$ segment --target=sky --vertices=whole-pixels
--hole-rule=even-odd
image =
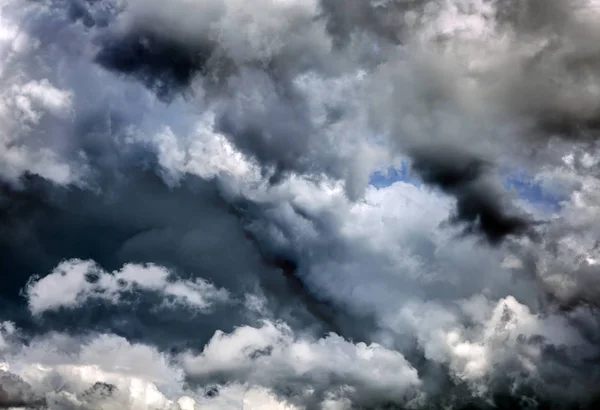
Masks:
[[[600,397],[600,6],[590,0],[45,0],[0,0],[0,409],[127,410],[352,410],[597,409]]]

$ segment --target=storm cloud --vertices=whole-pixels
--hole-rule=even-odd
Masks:
[[[596,1],[359,0],[208,0],[47,0],[34,2],[0,1],[0,408],[180,410],[244,408],[315,409],[575,409],[593,409],[598,404],[600,376],[600,260],[598,115],[599,5]]]

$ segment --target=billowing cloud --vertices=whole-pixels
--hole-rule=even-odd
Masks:
[[[327,399],[341,400],[347,396],[356,404],[364,403],[368,404],[389,402],[408,403],[416,398],[420,382],[417,372],[399,353],[375,344],[368,345],[361,343],[355,345],[334,334],[319,340],[296,340],[290,329],[282,324],[267,322],[258,328],[246,327],[239,328],[230,334],[216,333],[199,356],[187,355],[184,359],[186,374],[190,379],[210,383],[238,381],[260,386],[270,386],[293,402],[298,402],[306,406],[315,407]]]
[[[236,408],[243,403],[250,408],[296,408],[293,403],[344,403],[344,397],[350,396],[366,402],[399,399],[403,401],[414,400],[419,387],[418,375],[400,354],[377,345],[353,344],[334,334],[318,340],[297,338],[286,324],[267,322],[258,328],[244,327],[236,329],[230,336],[218,331],[199,356],[188,352],[178,357],[168,357],[150,346],[130,343],[116,335],[104,334],[78,340],[63,334],[50,334],[37,337],[27,346],[14,345],[5,359],[1,385],[11,403],[27,403],[31,406],[43,405],[50,409],[69,408],[101,409],[123,407],[134,409]],[[204,379],[206,387],[200,391],[189,390],[184,383],[186,379],[194,385]],[[222,377],[227,377],[227,386],[215,388]],[[285,379],[268,380],[280,373],[285,368]],[[372,371],[363,373],[364,365]],[[318,394],[308,390],[322,390]]]
[[[520,1],[452,0],[379,1],[219,0],[49,0],[34,2],[2,0],[0,8],[0,406],[45,406],[51,409],[176,409],[263,407],[323,409],[384,408],[596,408],[599,348],[598,157],[598,3],[592,0]],[[399,168],[375,187],[368,184],[374,172]]]
[[[130,343],[125,339],[109,334],[97,335],[80,340],[61,334],[49,334],[35,338],[27,347],[14,343],[11,347],[11,353],[3,356],[0,385],[4,394],[2,404],[11,407],[19,407],[57,409],[112,409],[123,408],[139,410],[146,409],[161,409],[186,410],[202,408],[238,408],[243,402],[254,408],[270,400],[277,408],[278,402],[262,389],[249,390],[239,385],[224,389],[217,398],[212,394],[204,395],[186,391],[183,385],[183,373],[169,358],[150,346]]]
[[[105,272],[90,261],[74,260],[64,261],[50,274],[41,278],[32,280],[27,286],[26,293],[30,310],[34,314],[39,314],[47,310],[57,309],[62,307],[69,308],[84,304],[90,299],[95,299],[105,301],[109,303],[118,303],[122,301],[122,295],[138,291],[147,291],[158,292],[165,300],[164,304],[175,303],[184,305],[193,309],[206,310],[215,302],[223,302],[227,300],[228,294],[226,290],[216,288],[211,284],[201,279],[192,280],[170,280],[171,273],[165,268],[154,265],[142,265],[126,264],[121,270],[111,273]]]

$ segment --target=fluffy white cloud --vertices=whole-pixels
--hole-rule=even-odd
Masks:
[[[77,175],[78,171],[71,168],[68,164],[62,163],[59,157],[45,145],[45,136],[40,131],[48,132],[62,122],[72,120],[72,96],[70,91],[57,88],[46,79],[38,81],[33,80],[23,84],[17,83],[0,90],[0,117],[2,124],[0,131],[0,153],[4,159],[0,171],[3,176],[10,180],[16,180],[24,171],[30,171],[44,176],[57,183],[65,184],[79,180],[83,175]]]
[[[3,355],[0,386],[11,393],[15,404],[19,399],[23,404],[44,403],[50,409],[82,409],[181,410],[245,408],[260,410],[288,410],[301,408],[312,400],[317,404],[322,401],[325,408],[348,408],[344,398],[357,396],[360,401],[394,399],[408,401],[415,397],[420,385],[417,373],[400,354],[377,345],[353,344],[334,334],[319,340],[296,337],[285,324],[265,322],[260,328],[242,327],[229,334],[217,332],[200,355],[187,353],[179,357],[166,356],[151,346],[129,342],[123,338],[109,334],[75,337],[57,333],[37,336],[26,346],[14,341],[9,352]],[[219,387],[217,396],[201,396],[204,389],[190,390],[185,387],[184,378],[191,377],[193,381],[205,380],[210,391],[211,379],[223,376],[231,376],[226,386]],[[281,396],[289,385],[298,387],[294,395],[282,401]]]
[[[547,377],[545,367],[551,368],[550,359],[544,356],[543,348],[550,346],[559,349],[571,350],[574,358],[579,356],[575,351],[583,352],[583,356],[593,354],[593,348],[583,336],[573,331],[568,319],[559,315],[546,315],[532,313],[530,309],[510,296],[494,301],[480,295],[457,302],[455,306],[446,306],[433,302],[409,303],[399,311],[395,322],[389,324],[391,329],[410,326],[416,334],[418,342],[428,359],[441,363],[448,364],[454,377],[472,383],[473,387],[482,392],[488,388],[487,384],[495,378],[504,377],[505,373],[523,371],[531,377]]]
[[[201,393],[184,389],[183,373],[174,361],[150,346],[130,343],[121,337],[108,334],[77,338],[61,334],[49,334],[37,337],[26,347],[15,341],[12,345],[9,354],[3,354],[0,364],[0,389],[8,395],[0,396],[0,404],[6,404],[3,400],[10,399],[12,403],[25,405],[45,404],[50,410],[71,409],[107,410],[112,409],[157,410],[237,409],[242,405],[249,409],[266,410],[287,410],[291,408],[264,389],[233,385],[220,389],[218,397],[203,397]]]
[[[74,259],[62,262],[52,273],[41,278],[35,278],[28,285],[25,291],[27,296],[30,310],[33,314],[39,314],[45,311],[63,307],[72,308],[83,305],[90,299],[98,299],[113,303],[119,303],[123,294],[128,292],[143,291],[158,292],[164,299],[163,304],[176,303],[195,309],[208,310],[214,302],[226,302],[229,296],[226,290],[217,288],[202,279],[184,280],[174,278],[171,272],[165,268],[150,264],[145,265],[127,264],[120,270],[111,273],[104,271],[93,262]]]
[[[290,401],[304,403],[313,401],[315,405],[328,398],[340,399],[346,396],[353,397],[356,402],[387,401],[409,402],[416,398],[420,384],[418,373],[400,353],[376,344],[352,343],[335,334],[316,340],[297,338],[287,326],[277,323],[265,322],[260,328],[241,327],[228,334],[218,331],[198,356],[188,353],[183,359],[187,375],[193,380],[205,382],[227,380],[234,380],[252,385],[272,387],[283,394],[289,389]]]

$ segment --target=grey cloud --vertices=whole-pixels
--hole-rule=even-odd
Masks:
[[[521,235],[527,233],[531,227],[531,223],[526,216],[518,215],[519,211],[513,208],[511,216],[510,205],[506,205],[507,199],[501,188],[496,186],[487,174],[489,166],[482,159],[450,149],[444,149],[438,146],[436,151],[417,151],[413,156],[413,167],[426,184],[430,184],[455,197],[457,202],[456,211],[452,218],[455,222],[467,224],[466,232],[471,233],[481,232],[485,239],[494,245],[509,235]]]
[[[351,1],[341,2],[337,0],[321,0],[322,15],[326,19],[328,31],[338,46],[347,46],[352,44],[353,37],[360,35],[362,31],[395,45],[401,44],[410,35],[407,31],[410,16],[417,16],[422,13],[425,6],[431,2],[420,0],[396,1]]]
[[[573,16],[573,11],[582,8],[588,7],[587,2],[578,0],[573,1],[557,0],[553,0],[546,2],[535,0],[528,0],[521,2],[509,0],[505,2],[496,1],[496,17],[501,22],[509,25],[521,34],[535,34],[552,35],[561,31],[570,23]]]
[[[117,270],[125,263],[154,263],[166,266],[174,272],[175,283],[195,283],[201,277],[230,292],[232,302],[242,300],[246,293],[256,293],[265,298],[268,309],[294,326],[314,327],[316,331],[342,331],[337,325],[338,319],[330,307],[316,302],[296,281],[293,275],[285,275],[281,266],[271,262],[269,253],[263,254],[263,244],[248,239],[238,216],[230,212],[214,183],[189,177],[179,188],[170,188],[156,176],[144,173],[128,177],[126,181],[103,185],[102,195],[83,189],[68,189],[53,186],[35,177],[25,190],[9,190],[5,199],[3,229],[7,234],[1,246],[3,268],[20,273],[5,280],[2,293],[19,324],[32,331],[54,328],[80,333],[88,329],[111,330],[135,339],[152,340],[161,345],[179,348],[193,344],[200,346],[216,330],[253,321],[251,312],[246,312],[238,302],[231,304],[217,304],[211,315],[195,315],[183,305],[157,311],[165,302],[163,290],[130,295],[139,298],[131,309],[119,304],[81,303],[76,294],[77,315],[65,314],[60,311],[47,310],[38,322],[31,323],[22,310],[26,306],[18,295],[21,289],[26,289],[31,275],[45,276],[66,258],[92,259],[108,271]],[[198,329],[192,332],[189,327],[189,320],[197,321]],[[93,286],[82,282],[82,291]],[[28,290],[43,284],[43,278]],[[109,288],[99,298],[110,296]],[[171,329],[167,335],[162,329],[165,325]],[[77,210],[70,207],[74,203],[78,204]]]
[[[37,397],[30,385],[24,381],[19,376],[6,371],[0,370],[0,408],[12,408],[16,407],[37,408],[41,408],[45,407],[46,403],[43,397]]]
[[[191,6],[185,2],[172,3],[166,10],[159,2],[127,2],[120,10],[113,13],[108,26],[86,31],[63,20],[57,12],[51,15],[55,24],[63,23],[70,35],[76,36],[82,44],[77,48],[61,50],[63,59],[92,67],[91,74],[77,82],[82,73],[78,70],[71,78],[57,78],[70,86],[74,97],[76,127],[66,124],[59,125],[69,136],[68,153],[59,152],[58,159],[72,159],[77,150],[87,155],[77,165],[93,175],[100,166],[104,172],[127,160],[118,160],[124,139],[154,132],[155,119],[171,115],[183,105],[195,105],[197,110],[215,114],[214,131],[222,133],[273,176],[273,182],[291,173],[304,173],[317,177],[327,174],[346,181],[349,195],[358,198],[367,182],[367,169],[384,154],[363,140],[367,133],[366,118],[360,111],[360,68],[362,64],[348,51],[334,52],[322,21],[316,18],[317,3],[264,3],[272,15],[233,0],[225,3],[213,1]],[[109,76],[111,85],[102,105],[93,97],[95,111],[87,112],[89,85],[94,84],[103,90],[105,73],[98,66],[103,67],[117,76]],[[146,101],[146,107],[132,105],[129,99],[115,91],[124,86],[131,95]],[[166,104],[157,104],[135,86],[140,83],[152,91]],[[43,31],[46,24],[38,23],[40,27],[31,22],[31,33],[47,36]],[[101,148],[96,136],[102,133],[114,134]],[[182,126],[174,118],[170,126]]]
[[[519,137],[542,147],[552,138],[563,138],[574,141],[596,140],[598,96],[592,84],[598,83],[597,70],[599,58],[598,40],[599,32],[594,22],[598,11],[596,5],[588,1],[568,1],[560,0],[545,2],[530,0],[522,2],[509,1],[495,2],[497,27],[495,31],[503,40],[484,41],[484,48],[496,49],[499,53],[494,66],[490,66],[479,73],[482,82],[495,82],[493,86],[482,86],[492,92],[491,96],[505,106],[506,110],[526,127]]]
[[[196,75],[206,70],[211,52],[211,47],[208,45],[202,48],[187,50],[185,45],[179,44],[174,40],[161,38],[158,34],[142,32],[138,33],[127,33],[124,38],[119,38],[115,35],[107,35],[101,40],[102,48],[96,56],[96,61],[105,68],[128,75],[132,75],[139,81],[156,93],[159,98],[168,101],[174,98],[176,94],[187,90]]]
[[[599,252],[597,238],[598,227],[596,222],[598,211],[596,203],[597,199],[597,178],[582,175],[577,179],[580,183],[563,202],[557,217],[550,220],[541,229],[540,240],[535,242],[522,241],[511,252],[519,263],[515,266],[515,270],[530,272],[538,279],[541,287],[562,307],[569,310],[578,307],[582,304],[597,306],[597,296],[600,290],[597,278]],[[562,168],[562,175],[568,178],[571,173],[578,174],[582,172],[572,168]]]
[[[407,195],[414,203],[404,202],[401,193],[419,189],[401,182],[378,193],[370,191],[365,204],[350,211],[341,197],[317,194],[290,183],[281,187],[280,197],[285,197],[285,189],[289,189],[289,204],[281,203],[268,212],[272,224],[255,226],[262,238],[284,249],[294,250],[303,263],[297,273],[309,291],[359,316],[358,312],[371,312],[375,319],[368,328],[371,340],[384,341],[404,352],[423,377],[438,386],[443,385],[438,374],[451,373],[452,391],[458,392],[463,382],[471,389],[483,388],[490,394],[487,398],[512,407],[517,399],[504,387],[517,383],[525,398],[568,405],[586,395],[587,386],[572,395],[552,380],[556,371],[566,374],[593,371],[596,350],[592,329],[552,313],[543,301],[545,290],[539,288],[536,279],[504,267],[504,245],[493,251],[476,242],[462,243],[447,232],[441,237],[439,224],[452,212],[448,207],[436,207],[441,199],[431,194]],[[456,398],[452,405],[460,406],[474,397],[467,393]],[[433,388],[431,402],[442,399],[435,396],[446,391]],[[420,244],[416,243],[415,232],[428,233]],[[594,324],[595,313],[581,313]],[[537,368],[536,376],[530,375],[529,364]],[[394,205],[404,203],[401,210],[394,211]],[[551,352],[561,351],[563,345],[570,346],[558,355]],[[305,210],[297,214],[292,211],[295,207]],[[483,299],[476,298],[485,287]],[[518,301],[510,295],[519,291]],[[583,380],[577,379],[580,385],[588,386]]]
[[[96,408],[104,400],[119,408],[131,406],[128,388],[105,374],[81,377],[90,364],[114,373],[133,351],[119,348],[130,343],[151,355],[134,356],[150,364],[188,352],[190,363],[217,364],[211,369],[191,366],[189,376],[202,391],[221,381],[219,398],[236,382],[263,385],[294,402],[314,407],[339,398],[358,407],[404,406],[406,401],[397,369],[420,383],[423,407],[466,406],[505,408],[586,405],[597,377],[597,213],[597,182],[595,152],[582,153],[584,142],[595,140],[597,29],[563,2],[508,2],[414,2],[174,1],[57,1],[14,3],[0,11],[7,35],[2,37],[0,154],[3,158],[0,226],[1,314],[19,326],[19,336],[1,334],[0,348],[21,349],[12,338],[23,342],[23,377],[58,408]],[[49,276],[63,260],[95,260],[100,276],[116,281],[126,264],[158,264],[173,274],[158,291],[121,294],[106,285],[98,298],[87,298],[88,280],[75,290],[75,310],[49,309],[32,319],[27,304],[46,281],[29,282],[31,275]],[[532,173],[564,171],[561,164],[579,149],[581,154],[566,174],[561,209],[536,226],[501,187],[496,170],[523,166]],[[195,284],[201,277],[228,291],[233,304],[217,304],[206,314],[190,314],[189,309],[161,309],[169,284]],[[379,190],[364,187],[376,165],[386,166],[408,154],[416,174],[431,190],[401,181]],[[276,342],[245,351],[262,320],[287,322],[290,329],[274,331]],[[146,381],[162,372],[177,379],[181,373],[161,367],[137,369]],[[29,372],[39,361],[54,369],[38,379]],[[169,402],[161,385],[158,407],[195,408]],[[134,297],[136,303],[99,303],[107,300]],[[228,351],[241,360],[219,362]],[[222,341],[240,342],[227,351]],[[112,334],[90,343],[98,332]],[[45,357],[57,345],[62,354]],[[54,388],[67,379],[67,390]],[[555,380],[556,373],[572,385]]]

